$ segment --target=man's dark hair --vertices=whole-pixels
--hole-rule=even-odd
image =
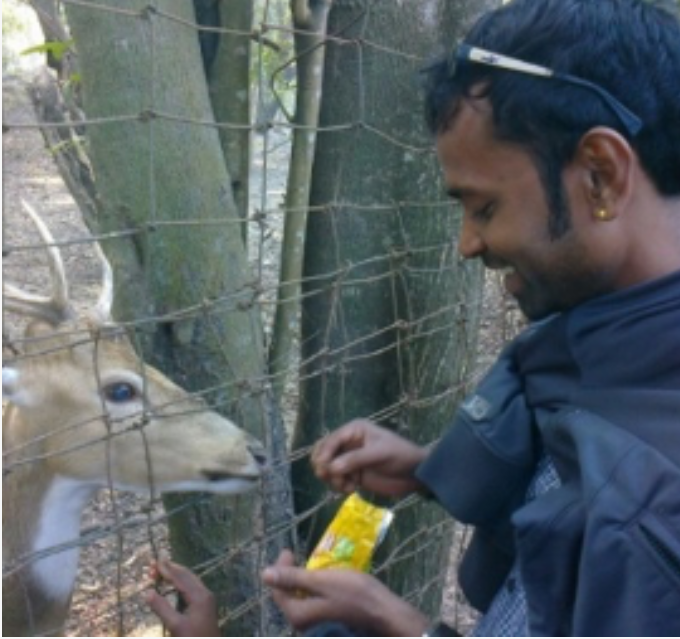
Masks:
[[[539,171],[551,211],[550,231],[553,237],[559,237],[570,227],[570,219],[561,179],[562,170],[572,158],[580,139],[592,127],[600,125],[611,127],[627,139],[638,155],[645,171],[663,196],[680,196],[680,22],[670,9],[645,0],[516,0],[483,16],[465,37],[465,43],[583,78],[602,87],[642,120],[642,130],[633,138],[615,114],[595,92],[554,79],[545,79],[469,62],[459,63],[454,74],[451,61],[456,55],[448,54],[426,69],[426,116],[432,133],[440,133],[450,125],[461,99],[478,97],[479,87],[492,106],[495,139],[516,143],[530,152]]]

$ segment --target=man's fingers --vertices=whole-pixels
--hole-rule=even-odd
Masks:
[[[182,614],[177,611],[166,599],[153,590],[146,595],[146,601],[151,610],[160,618],[164,625],[170,628],[176,628],[182,619]]]
[[[304,571],[304,569],[296,568],[291,568],[279,566],[273,566],[265,569],[262,575],[264,583],[269,586],[274,588],[288,590],[300,589],[301,582],[305,580],[300,578],[299,573]]]
[[[163,578],[172,584],[183,597],[187,604],[203,600],[212,595],[197,575],[188,569],[184,567],[167,560],[161,560],[156,565],[156,569]]]
[[[262,574],[262,578],[265,585],[275,589],[290,591],[310,591],[310,587],[313,580],[313,576],[310,571],[294,566],[294,555],[289,550],[283,550],[275,564],[265,569]]]
[[[278,567],[291,567],[295,566],[295,559],[293,553],[287,549],[283,549],[274,565]]]
[[[361,485],[361,473],[356,472],[348,476],[340,475],[329,476],[326,480],[333,492],[348,494],[357,490]]]
[[[349,423],[330,434],[317,443],[312,452],[311,458],[312,464],[316,469],[324,469],[335,458],[340,455],[345,451],[357,448],[363,446],[365,438],[363,423],[360,419]]]
[[[361,474],[366,468],[372,467],[380,460],[376,460],[376,456],[382,454],[382,451],[378,451],[367,448],[358,448],[347,452],[339,456],[330,462],[327,467],[327,474],[331,477],[336,478],[340,478],[344,481],[357,484],[360,480]]]

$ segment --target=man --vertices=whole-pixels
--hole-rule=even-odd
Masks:
[[[456,519],[476,525],[475,535],[461,567],[460,582],[471,603],[484,613],[475,635],[680,636],[680,170],[680,24],[670,11],[641,0],[516,0],[484,16],[451,55],[429,68],[427,110],[448,189],[465,209],[459,247],[464,258],[481,258],[488,268],[503,270],[505,286],[533,323],[503,354],[474,394],[464,402],[451,429],[431,452],[367,421],[357,420],[338,429],[317,445],[311,459],[319,477],[341,492],[358,488],[396,497],[416,491],[437,499]],[[292,626],[313,633],[325,622],[343,624],[319,633],[396,636],[440,635],[447,633],[371,576],[347,571],[307,571],[294,566],[291,553],[285,553],[262,576]]]

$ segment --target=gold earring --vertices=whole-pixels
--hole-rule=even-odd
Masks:
[[[609,211],[605,208],[599,208],[594,213],[594,217],[601,221],[608,221],[613,219]]]

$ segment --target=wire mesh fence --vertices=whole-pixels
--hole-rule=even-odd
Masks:
[[[3,365],[19,371],[12,398],[23,411],[3,407],[3,463],[3,592],[14,589],[27,610],[28,630],[37,635],[39,606],[31,602],[33,581],[57,577],[51,587],[63,595],[71,572],[77,579],[66,634],[81,636],[162,634],[143,602],[149,561],[172,552],[167,523],[200,505],[210,509],[216,498],[205,491],[205,469],[200,491],[179,504],[161,503],[160,491],[187,479],[190,473],[171,461],[165,480],[154,451],[173,446],[187,459],[193,450],[187,441],[170,442],[170,424],[179,421],[197,442],[202,435],[192,427],[207,410],[223,413],[246,429],[253,409],[277,414],[263,423],[285,426],[286,452],[265,474],[307,464],[313,442],[294,434],[303,414],[316,399],[323,408],[334,403],[360,407],[348,378],[375,373],[374,361],[411,362],[395,371],[385,400],[363,416],[400,429],[405,421],[432,408],[446,412],[471,388],[502,345],[519,327],[514,308],[491,277],[482,288],[455,256],[456,234],[414,241],[410,218],[438,209],[455,218],[445,197],[336,197],[303,207],[309,216],[328,220],[331,235],[351,215],[354,226],[329,238],[322,252],[337,255],[333,268],[304,273],[282,297],[280,267],[287,219],[300,210],[287,196],[294,132],[376,138],[407,161],[433,152],[427,141],[371,117],[373,54],[419,67],[427,60],[397,40],[370,38],[371,4],[347,28],[324,35],[324,46],[355,49],[357,102],[353,119],[312,126],[295,121],[296,66],[302,57],[293,40],[302,33],[288,14],[288,2],[256,1],[251,29],[235,29],[212,23],[220,2],[184,2],[192,11],[174,11],[182,2],[116,3],[64,0],[53,15],[41,14],[44,30],[56,19],[68,35],[68,13],[78,8],[92,21],[114,13],[125,25],[109,55],[126,54],[138,35],[147,48],[135,81],[147,84],[139,109],[95,116],[83,108],[77,57],[85,51],[67,40],[63,52],[71,67],[52,59],[51,80],[33,79],[29,102],[22,80],[3,79],[3,279],[34,295],[56,295],[46,246],[60,251],[74,313],[56,327],[26,330],[27,321],[3,305]],[[175,31],[190,33],[203,66],[199,68],[208,105],[210,65],[223,38],[230,37],[252,57],[243,91],[254,95],[246,125],[220,119],[217,110],[204,116],[162,98],[165,80],[157,69]],[[379,557],[373,571],[383,577],[403,564],[435,554],[436,570],[426,569],[400,593],[420,606],[444,585],[443,616],[465,631],[475,620],[455,584],[455,568],[466,542],[466,527],[445,519],[417,525]],[[201,215],[168,214],[165,164],[173,162],[177,180],[195,173],[188,159],[193,137],[205,132],[245,133],[250,152],[247,189],[233,183],[215,199],[225,206],[201,209]],[[266,494],[238,542],[211,549],[210,558],[190,566],[205,578],[233,564],[261,568],[270,561],[269,544],[316,520],[338,498],[323,488],[312,503],[297,504],[284,520],[268,519]],[[143,158],[119,158],[142,168],[144,213],[107,209],[106,175],[97,174],[96,132],[127,126],[149,145]],[[165,378],[149,367],[174,361],[172,351],[184,342],[195,349],[211,331],[225,351],[205,365],[210,371],[197,382],[192,370],[169,366],[183,391],[165,391]],[[93,245],[97,240],[114,259],[114,306],[118,330],[86,318],[99,294],[101,266]],[[271,627],[267,590],[256,588],[220,613],[227,625],[246,619],[254,636]],[[234,250],[234,236],[242,242],[243,276],[236,287],[211,285],[195,274],[222,249]],[[267,361],[278,308],[289,301],[295,305],[291,355],[275,371]],[[138,285],[152,294],[178,271],[200,284],[189,294],[170,299],[137,299],[137,308],[117,302]],[[384,215],[398,240],[380,238],[370,251],[347,261],[342,242],[357,241]],[[383,297],[381,322],[349,326],[349,302],[368,300],[377,289]],[[468,287],[453,298],[428,304],[416,300],[444,282],[451,272]],[[445,356],[468,362],[443,382],[425,389],[423,381]],[[59,484],[68,497],[61,502],[53,487],[70,472],[72,482],[99,477],[98,494]],[[340,194],[354,156],[345,154],[335,163],[330,189]],[[242,341],[243,353],[256,352],[260,368],[235,361],[225,341]],[[38,234],[20,200],[33,204],[54,237]],[[119,413],[117,407],[138,380],[141,398],[136,411]],[[165,156],[157,143],[170,128],[184,146]],[[397,519],[406,519],[421,500],[412,496],[393,505]],[[464,326],[464,335],[443,354],[436,339]],[[108,350],[110,340],[118,341],[128,335],[135,354],[123,356]],[[329,314],[313,316],[307,301],[329,298]],[[240,190],[250,191],[242,216],[230,214]],[[242,269],[239,260],[226,254],[215,270]],[[219,322],[240,317],[241,334],[225,332]],[[178,206],[192,212],[198,194],[189,190]],[[120,489],[148,484],[151,496],[137,496]],[[210,453],[224,444],[222,430],[218,440],[205,439]],[[271,450],[273,434],[265,429],[257,434]],[[243,497],[231,497],[220,508],[228,513]],[[337,427],[337,414],[330,414],[323,428]],[[51,106],[63,119],[45,121]],[[113,363],[118,386],[107,385]],[[125,268],[125,254],[140,268]],[[155,348],[166,354],[146,361]],[[135,140],[127,139],[130,155],[135,154]],[[35,2],[38,13],[51,4]],[[152,431],[158,421],[166,435]],[[194,322],[208,320],[197,333]],[[360,22],[362,38],[352,31]]]

